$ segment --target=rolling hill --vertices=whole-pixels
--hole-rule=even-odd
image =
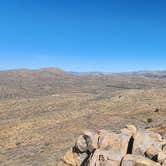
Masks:
[[[102,91],[107,93],[109,91],[110,92],[118,90],[127,89],[137,89],[160,88],[166,88],[166,72],[146,72],[124,73],[111,74],[99,73],[88,73],[80,74],[82,73],[72,74],[56,68],[44,68],[37,70],[21,69],[4,71],[0,71],[0,99],[6,99],[23,97],[25,98],[30,97],[51,95],[58,93],[86,92],[91,93],[99,93]]]
[[[45,69],[33,70],[24,69],[3,71],[0,72],[0,159],[0,165],[12,166],[17,165],[22,166],[37,165],[55,165],[58,158],[63,155],[66,151],[73,143],[75,137],[79,135],[81,131],[88,128],[93,130],[100,129],[111,129],[116,132],[121,128],[127,124],[132,124],[142,128],[154,126],[165,138],[164,126],[162,130],[157,129],[166,125],[166,71],[144,72],[122,73],[96,73],[72,74],[56,68],[43,68]]]

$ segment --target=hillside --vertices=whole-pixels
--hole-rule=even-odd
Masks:
[[[138,89],[161,88],[166,88],[166,72],[146,72],[126,73],[110,74],[96,73],[92,73],[76,74],[78,75],[68,73],[62,70],[55,68],[45,68],[37,70],[21,69],[16,70],[0,71],[0,99],[20,98],[24,97],[25,98],[30,97],[51,95],[59,93],[77,93],[83,92],[94,93],[99,94],[103,92],[105,93],[114,92],[118,90],[129,89]]]
[[[44,69],[34,70],[22,69],[5,71],[1,71],[0,74],[0,93],[1,99],[5,98],[26,97],[31,97],[43,95],[49,95],[50,93],[54,93],[60,89],[61,88],[67,88],[69,85],[70,80],[72,79],[72,75],[69,74],[59,69],[53,68],[42,68]]]
[[[73,75],[58,69],[50,68],[45,69],[35,70],[22,69],[20,70],[0,71],[0,77],[1,96],[0,103],[0,165],[13,166],[17,165],[21,166],[40,165],[55,165],[57,161],[73,144],[73,140],[79,135],[82,130],[89,129],[97,130],[98,129],[110,129],[116,132],[121,128],[127,124],[133,124],[140,128],[151,127],[155,127],[165,138],[165,131],[157,129],[162,125],[166,125],[166,72],[144,72],[128,73],[106,74],[100,73],[94,74],[90,73]]]

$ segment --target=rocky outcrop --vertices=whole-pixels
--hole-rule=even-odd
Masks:
[[[86,131],[76,139],[75,144],[72,149],[65,154],[63,158],[62,157],[56,166],[166,166],[166,140],[162,138],[159,134],[147,130],[139,129],[132,125],[128,125],[118,134],[114,133],[111,131],[101,130],[95,133],[91,131]]]

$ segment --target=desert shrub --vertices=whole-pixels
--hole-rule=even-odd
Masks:
[[[151,117],[150,119],[149,117],[147,120],[148,123],[151,123],[152,121]]]

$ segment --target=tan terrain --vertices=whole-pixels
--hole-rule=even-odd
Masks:
[[[60,157],[72,146],[75,139],[83,130],[88,129],[98,130],[101,129],[110,129],[116,132],[127,124],[133,124],[140,128],[151,127],[165,137],[166,115],[166,72],[146,72],[107,74],[97,73],[71,74],[55,68],[45,68],[47,69],[33,70],[22,69],[20,70],[0,71],[0,165],[5,166],[26,166],[32,165],[36,166],[55,165]]]
[[[56,166],[116,166],[166,166],[166,140],[160,134],[153,131],[138,128],[133,125],[127,125],[122,129],[121,129],[119,133],[112,132],[110,129],[109,131],[101,129],[96,132],[89,130],[84,131],[75,141],[73,145],[65,154],[65,155],[60,158]]]

